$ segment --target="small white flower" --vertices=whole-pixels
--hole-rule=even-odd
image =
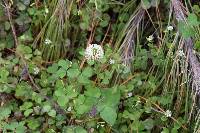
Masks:
[[[47,38],[47,40],[46,38],[44,43],[47,44],[47,45],[52,43],[52,41]]]
[[[167,29],[168,31],[172,31],[173,30],[173,26],[168,26]]]
[[[111,59],[109,61],[110,64],[114,64],[115,62],[115,60]]]
[[[151,35],[147,38],[146,38],[148,42],[152,42],[154,38],[153,35]]]
[[[68,107],[67,111],[70,112],[71,112],[72,108],[71,106],[69,107]]]
[[[130,91],[127,95],[127,97],[132,97],[133,93],[131,92]]]
[[[123,62],[122,65],[122,67],[127,67],[127,64]]]
[[[135,105],[136,106],[138,106],[141,102],[142,101],[138,100]]]
[[[73,66],[72,65],[72,62],[70,60],[70,64],[69,67]]]
[[[37,75],[40,71],[41,70],[37,67],[36,67],[32,70],[34,70],[34,74]]]
[[[103,48],[99,45],[95,44],[91,44],[86,48],[85,53],[85,58],[88,60],[98,60],[103,58],[104,54]]]
[[[178,56],[183,57],[185,57],[185,55],[183,51],[184,50],[179,50],[178,52]]]
[[[49,11],[47,7],[45,7],[45,13],[48,14],[49,12]]]
[[[168,110],[164,113],[166,117],[171,117],[172,116],[172,112],[169,110]]]
[[[82,12],[81,10],[78,10],[78,14],[79,16],[83,13]]]
[[[97,130],[99,127],[99,125],[97,125]]]
[[[103,127],[106,125],[102,124],[99,126]]]
[[[98,126],[104,127],[105,126],[105,122],[98,122],[97,126],[98,125],[97,129],[98,128],[100,127]]]

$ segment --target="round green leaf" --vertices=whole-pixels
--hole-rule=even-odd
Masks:
[[[67,72],[67,76],[71,78],[75,78],[76,77],[80,74],[80,71],[79,70],[74,68],[70,68]]]
[[[61,78],[62,78],[66,76],[66,70],[65,70],[62,68],[61,68],[55,73]]]
[[[75,128],[75,133],[87,133],[87,131],[82,127],[79,126]]]
[[[117,117],[117,113],[116,112],[113,108],[109,107],[105,107],[100,113],[101,118],[105,120],[108,124],[113,125],[114,125],[115,122]]]
[[[93,75],[93,69],[91,67],[87,67],[83,70],[82,75],[89,78],[90,77]]]
[[[58,63],[58,65],[65,69],[66,71],[70,66],[70,61],[66,60],[60,60]]]
[[[56,116],[56,111],[53,109],[49,111],[48,114],[49,116],[54,117]]]

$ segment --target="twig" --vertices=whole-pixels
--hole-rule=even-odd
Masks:
[[[12,22],[12,17],[10,13],[10,6],[8,6],[8,4],[4,1],[6,0],[3,0],[4,4],[5,4],[4,9],[5,7],[6,11],[9,21],[11,28],[13,36],[15,43],[15,47],[19,46],[18,45],[18,42],[16,34],[16,31],[14,26]]]
[[[80,69],[82,69],[86,60],[86,58],[84,58],[81,63],[80,65]]]
[[[94,33],[96,25],[97,25],[94,21],[94,19],[93,19],[91,32],[90,35],[90,36],[87,42],[87,48],[92,41],[94,37]],[[84,58],[81,63],[80,65],[80,69],[82,69],[86,60],[85,58]]]
[[[136,74],[132,75],[126,80],[120,85],[122,85],[126,84],[128,82],[133,79],[136,75],[134,75]]]
[[[100,45],[103,46],[103,44],[107,36],[111,26],[111,23],[109,23],[109,25],[107,29],[106,33]]]
[[[52,104],[56,111],[62,114],[63,115],[67,114],[66,113],[66,111],[64,109],[60,108],[60,106],[54,101],[48,97],[42,94],[41,91],[40,87],[38,87],[38,86],[34,81],[28,70],[28,69],[27,67],[28,76],[29,78],[31,83],[36,90],[37,91],[38,91],[40,96],[41,96]],[[24,62],[25,66],[26,66],[25,60]]]
[[[35,83],[33,79],[28,70],[27,65],[24,59],[22,57],[22,60],[27,70],[28,78],[29,78],[31,83],[35,89],[34,91],[37,91],[41,97],[42,97],[48,101],[50,102],[57,112],[62,113],[60,114],[65,115],[66,114],[64,109],[60,108],[60,106],[54,101],[48,97],[42,94],[40,87]]]
[[[67,114],[66,113],[66,111],[59,106],[55,101],[48,97],[42,94],[40,87],[34,82],[34,80],[30,74],[28,70],[26,61],[22,55],[16,51],[11,49],[8,49],[20,57],[23,63],[27,70],[28,78],[29,78],[31,83],[33,86],[35,90],[32,91],[37,91],[41,97],[42,97],[46,100],[49,101],[56,111],[57,112],[63,115]]]
[[[147,102],[148,101],[152,103],[157,109],[160,109],[157,111],[164,114],[165,113],[164,109],[163,109],[157,104],[151,101],[150,101],[144,97],[140,96],[138,96],[139,98]],[[182,124],[177,120],[173,117],[171,116],[170,118],[175,122],[181,125],[181,127],[185,130],[187,130],[187,127]]]

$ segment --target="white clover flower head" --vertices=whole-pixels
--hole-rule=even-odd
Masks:
[[[103,49],[100,45],[96,44],[91,44],[86,48],[85,53],[85,58],[88,60],[98,60],[103,58],[104,57],[104,53]]]
[[[47,38],[47,40],[46,38],[44,43],[47,45],[52,43],[52,41]]]
[[[179,50],[178,52],[178,56],[183,57],[185,57],[185,55],[183,51],[184,50]]]
[[[153,35],[150,35],[150,36],[146,38],[148,42],[152,42],[154,38]]]
[[[166,117],[171,117],[172,116],[172,112],[169,110],[168,110],[164,113]]]
[[[130,91],[127,95],[127,97],[132,97],[133,93],[131,92]]]
[[[174,29],[173,26],[172,27],[171,25],[167,27],[168,32],[169,31],[172,31]]]
[[[109,64],[114,64],[115,62],[115,60],[114,59],[110,59],[109,62]]]
[[[34,70],[34,74],[37,75],[40,71],[41,70],[37,67],[36,67],[32,70]]]
[[[68,110],[66,111],[71,112],[72,108],[71,106],[66,109]]]

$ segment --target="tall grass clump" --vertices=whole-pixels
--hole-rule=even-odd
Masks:
[[[66,56],[66,55],[69,50],[70,42],[68,38],[70,34],[70,25],[69,20],[71,12],[72,4],[73,4],[73,0],[65,1],[66,0],[62,0],[56,1],[58,0],[54,0],[46,4],[48,11],[48,13],[46,17],[45,18],[45,23],[43,27],[37,36],[34,42],[34,45],[40,47],[42,54],[43,58],[48,61],[53,61],[57,60],[62,57]]]

